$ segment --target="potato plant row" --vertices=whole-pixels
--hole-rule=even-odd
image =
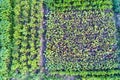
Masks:
[[[39,62],[40,58],[39,54],[40,44],[41,25],[42,21],[42,14],[40,10],[40,9],[42,6],[42,1],[36,0],[16,0],[15,2],[15,6],[14,10],[15,14],[15,18],[13,19],[15,19],[14,36],[14,44],[15,42],[14,47],[15,51],[12,56],[13,56],[13,60],[12,67],[11,66],[13,73],[15,72],[18,73],[27,73],[29,70],[29,72],[33,72],[37,73],[39,70]]]
[[[62,11],[74,9],[72,10],[76,9],[75,10],[77,9],[78,10],[88,10],[92,9],[93,10],[97,9],[98,10],[103,10],[107,9],[112,8],[112,0],[96,0],[98,1],[90,0],[44,0],[44,4],[51,10],[56,10],[54,11],[62,10]]]
[[[24,65],[28,62],[24,62],[21,60],[26,60],[26,52],[23,52],[28,50],[26,50],[27,42],[27,31],[28,25],[27,27],[28,21],[28,13],[29,9],[28,0],[25,1],[21,0],[16,0],[15,3],[15,9],[14,7],[15,15],[15,19],[14,17],[15,21],[15,23],[14,32],[15,30],[14,35],[14,43],[15,51],[12,55],[13,59],[12,64],[11,70],[12,68],[13,73],[15,72],[20,73],[20,72],[23,68],[23,72],[24,71],[28,70],[27,66]]]
[[[6,80],[6,79],[9,75],[9,69],[8,71],[9,67],[10,59],[11,47],[12,47],[10,42],[11,40],[10,36],[11,37],[10,33],[11,29],[10,15],[11,11],[10,1],[8,0],[1,0],[0,3],[0,80]]]
[[[13,0],[15,1],[9,0],[1,0],[0,3],[0,43],[0,62],[0,80],[7,80],[14,77],[19,74],[25,74],[30,72],[33,73],[38,73],[40,70],[39,63],[40,65],[40,57],[39,53],[40,49],[40,41],[42,30],[42,19],[43,15],[42,10],[42,1],[40,0]]]
[[[94,71],[108,70],[115,69],[119,69],[118,56],[119,51],[117,47],[117,43],[115,34],[116,32],[115,24],[113,20],[113,12],[110,6],[108,10],[108,8],[97,10],[75,10],[71,9],[71,11],[53,11],[51,10],[46,16],[48,17],[47,22],[48,27],[47,28],[47,36],[46,34],[47,40],[47,46],[46,53],[47,63],[46,65],[49,71],[52,72],[62,71],[64,72],[68,71],[69,72],[74,71],[72,72],[87,71],[91,70]]]

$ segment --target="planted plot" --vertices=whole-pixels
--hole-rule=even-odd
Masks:
[[[53,56],[53,61],[55,60],[55,62],[56,64],[58,59],[58,63],[62,62],[67,62],[65,66],[69,65],[67,64],[68,62],[73,63],[73,62],[78,64],[79,62],[81,65],[81,70],[82,68],[85,69],[99,69],[100,67],[104,69],[104,68],[108,68],[105,65],[99,65],[102,63],[106,60],[105,63],[111,59],[112,58],[114,59],[116,56],[116,54],[114,54],[117,48],[116,47],[116,43],[114,33],[115,35],[115,29],[114,24],[112,21],[112,14],[107,13],[105,14],[98,11],[89,11],[89,14],[85,11],[81,11],[77,12],[69,12],[60,13],[60,11],[57,15],[57,13],[51,13],[48,22],[48,28],[47,35],[48,41],[47,45],[48,49],[49,52],[45,54],[52,56]],[[95,68],[95,65],[98,64],[98,66]],[[89,60],[91,63],[91,64],[88,64]],[[73,15],[77,15],[75,16],[73,18]],[[52,57],[49,59],[52,60]],[[112,67],[112,65],[108,67]],[[74,68],[71,67],[73,70]],[[104,61],[103,62],[99,62],[102,61]],[[95,63],[92,63],[93,61]],[[75,68],[75,69],[79,69],[77,68]],[[94,15],[94,20],[93,18]],[[82,16],[81,14],[82,12]],[[98,17],[99,15],[99,19]],[[56,59],[54,59],[55,57]],[[83,60],[83,64],[82,62]],[[60,63],[62,64],[64,63]],[[111,64],[110,62],[109,64]],[[91,67],[89,66],[91,65]],[[75,67],[77,67],[76,65]],[[93,65],[94,67],[92,67]],[[58,68],[60,68],[59,66]],[[97,60],[94,60],[95,59]],[[64,61],[61,61],[62,60]]]
[[[80,80],[80,79],[85,80],[119,80],[120,76],[120,41],[119,37],[120,31],[119,27],[120,25],[119,15],[120,9],[119,11],[120,0],[96,0],[98,1],[92,0],[0,0],[0,80],[58,80],[67,80],[71,79]],[[114,22],[113,14],[115,10],[115,16],[116,20]],[[47,45],[46,43],[47,40]]]
[[[15,9],[14,7],[15,15],[15,23],[14,32],[15,30],[14,35],[14,39],[15,45],[14,43],[15,51],[12,55],[13,57],[12,71],[18,71],[18,73],[25,73],[29,71],[30,72],[38,72],[39,70],[39,62],[40,58],[39,54],[40,44],[39,38],[40,40],[40,31],[42,30],[40,30],[42,19],[41,21],[42,14],[40,10],[39,9],[41,6],[42,8],[42,2],[40,1],[32,0],[34,1],[25,0],[27,1],[21,0],[23,1],[19,0],[16,0],[15,3]]]
[[[42,24],[42,11],[40,10],[42,7],[42,1],[32,0],[16,0],[12,1],[6,0],[1,0],[0,3],[0,56],[1,54],[0,63],[0,80],[7,80],[14,77],[22,75],[30,72],[33,73],[39,73],[40,69],[39,65],[40,61],[40,57],[39,53],[40,47],[41,46],[40,43]]]
[[[104,71],[97,75],[100,75],[104,73],[104,75],[110,74],[106,73],[106,71],[113,69],[119,70],[118,65],[119,67],[118,58],[118,51],[116,38],[115,33],[116,33],[115,24],[113,20],[113,10],[112,12],[111,8],[105,8],[104,6],[108,5],[106,4],[100,7],[104,7],[103,11],[103,9],[97,10],[92,9],[88,10],[76,10],[76,11],[71,9],[71,11],[53,11],[51,10],[46,16],[48,17],[47,22],[47,46],[46,53],[47,63],[46,65],[49,71],[54,74],[65,74],[61,72],[68,72],[68,74],[71,74],[76,75],[76,72],[79,72],[80,75],[86,76],[88,73],[85,74],[83,72],[86,71]],[[120,72],[116,73],[119,74],[119,73]],[[113,74],[115,73],[114,71]]]

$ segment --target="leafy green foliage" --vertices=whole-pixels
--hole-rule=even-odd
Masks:
[[[119,76],[108,76],[106,77],[102,76],[98,77],[92,76],[94,77],[83,77],[83,80],[119,80],[120,78]],[[79,79],[78,78],[78,80],[79,80]]]
[[[104,3],[104,1],[97,0],[100,2],[94,1],[93,0],[93,5],[94,3],[94,2],[98,5],[103,5],[102,7],[98,8],[96,5],[90,9],[86,8],[80,8],[79,11],[76,7],[75,9],[68,8],[66,9],[70,9],[70,11],[66,10],[61,10],[65,8],[62,5],[60,11],[52,10],[50,7],[50,10],[47,16],[48,17],[47,22],[47,36],[46,34],[47,40],[47,48],[46,53],[47,63],[46,65],[48,69],[51,73],[55,71],[55,72],[59,71],[64,72],[68,71],[68,73],[73,72],[87,71],[92,70],[93,72],[95,71],[108,70],[116,68],[118,68],[119,63],[117,62],[118,54],[118,49],[116,46],[117,43],[115,35],[116,31],[115,26],[115,24],[113,20],[113,12],[111,7],[104,7],[110,5],[112,5],[110,0],[104,4],[101,3],[102,2]],[[55,4],[60,6],[60,4],[55,3]],[[94,7],[97,7],[95,10]],[[99,74],[103,74],[102,72]],[[53,7],[57,8],[56,6]],[[80,73],[83,74],[85,73]]]
[[[11,70],[12,68],[11,74],[15,74],[13,73],[20,74],[18,73],[23,74],[24,74],[28,72],[37,72],[35,71],[39,70],[39,64],[40,58],[39,54],[40,44],[40,39],[41,29],[40,29],[42,21],[42,11],[39,9],[42,8],[42,1],[36,0],[16,0],[14,1],[15,5],[14,9],[15,17],[14,15],[15,24],[14,31],[15,31],[13,35],[14,35],[14,53],[12,55],[13,59],[12,60],[12,65]]]
[[[113,8],[115,12],[120,13],[120,0],[113,0]]]
[[[46,55],[54,56],[47,59],[52,60],[53,60],[52,63],[56,59],[55,64],[58,63],[64,64],[64,63],[65,60],[66,65],[65,65],[62,67],[57,67],[60,68],[66,67],[72,65],[74,66],[75,65],[71,63],[73,62],[76,63],[75,68],[71,67],[71,69],[80,69],[78,68],[77,68],[77,64],[80,65],[81,69],[97,69],[101,68],[106,69],[108,64],[105,65],[105,63],[109,62],[109,67],[112,67],[110,59],[106,56],[111,56],[114,60],[116,53],[115,55],[111,54],[116,52],[111,48],[116,44],[114,33],[115,35],[115,29],[114,24],[111,19],[112,19],[109,14],[109,13],[104,14],[104,12],[94,11],[89,11],[89,15],[86,11],[77,12],[73,11],[75,12],[60,12],[53,14],[55,13],[51,13],[51,14],[48,21],[48,29],[47,33],[48,43],[47,45],[49,52],[46,53]],[[71,16],[73,15],[77,15],[75,17]],[[105,24],[100,24],[103,23],[106,22]],[[50,68],[53,69],[54,71],[54,68]],[[102,15],[103,13],[104,15],[104,16]],[[91,18],[94,17],[94,19]],[[60,18],[59,19],[59,20],[56,19]],[[68,62],[70,64],[67,64]],[[103,64],[103,65],[101,64],[102,62]],[[49,67],[51,65],[50,63]],[[109,19],[108,21],[106,20]],[[93,62],[95,63],[90,63]],[[96,63],[96,68],[95,66]],[[82,12],[82,16],[81,14]],[[98,16],[96,16],[97,14]],[[99,16],[99,18],[97,17]],[[64,60],[62,61],[60,60]],[[99,14],[100,13],[102,14]],[[104,18],[105,17],[107,18]],[[51,27],[52,26],[54,27]],[[92,62],[89,62],[90,61]],[[49,65],[49,62],[48,63]],[[88,64],[89,63],[91,64]],[[95,67],[92,67],[93,66]]]
[[[11,10],[10,1],[8,0],[0,0],[0,80],[6,80],[9,76],[9,65],[10,59],[9,59],[11,51],[11,47],[10,42],[11,41],[10,36],[10,27],[11,25],[9,17],[11,12]]]
[[[28,72],[34,72],[38,73],[39,69],[39,64],[40,58],[39,54],[41,33],[42,19],[43,15],[42,17],[42,1],[36,0],[16,0],[12,1],[8,0],[0,0],[0,43],[0,62],[0,78],[4,80],[6,80],[10,78],[7,76],[11,76],[14,74],[24,74]],[[10,39],[13,34],[12,41],[13,39],[13,44]],[[11,25],[13,29],[13,33],[9,31],[11,31]],[[10,16],[13,16],[13,23]],[[8,70],[9,72],[11,74],[8,74]],[[12,10],[13,14],[11,12]],[[12,52],[11,50],[12,48]],[[40,9],[41,8],[41,11]],[[11,65],[13,66],[10,66]]]
[[[92,77],[92,76],[102,77],[102,76],[105,77],[106,76],[106,77],[109,77],[109,76],[115,76],[116,75],[116,76],[119,76],[119,72],[120,70],[107,70],[106,72],[105,70],[102,71],[102,70],[99,70],[99,71],[92,71],[92,70],[91,71],[89,70],[89,71],[79,71],[79,72],[74,72],[74,71],[65,71],[64,73],[63,71],[50,72],[52,75],[55,75],[55,74],[60,74],[60,75],[73,75],[74,76],[74,75],[79,75],[84,78],[84,77]],[[117,75],[118,74],[118,75]]]
[[[13,0],[15,1],[9,0],[0,0],[0,80],[9,80],[11,75],[11,79],[14,74],[25,74],[28,72],[33,72],[38,73],[40,69],[39,65],[40,57],[39,55],[40,43],[41,30],[43,13],[42,12],[42,1],[40,0]],[[13,29],[13,30],[11,29],[12,27]],[[40,9],[41,8],[41,11]],[[15,21],[12,21],[13,20]]]
[[[20,80],[18,79],[23,80],[41,80],[42,77],[44,80],[65,80],[63,76],[59,76],[51,75],[46,75],[42,73],[37,73],[39,74],[33,73],[28,73],[26,74],[14,74],[14,76],[12,78],[16,80]]]
[[[112,1],[110,0],[96,0],[98,1],[90,0],[44,0],[44,4],[45,4],[47,8],[48,6],[48,9],[53,10],[57,10],[55,11],[61,10],[63,11],[68,10],[72,10],[70,9],[75,10],[91,10],[89,9],[96,10],[103,10],[107,9],[112,8]]]
[[[87,79],[91,80],[96,79],[101,80],[101,79],[110,80],[119,80],[119,76],[120,72],[118,68],[119,64],[118,61],[119,57],[118,54],[118,50],[116,47],[115,33],[116,31],[115,26],[113,20],[113,11],[111,10],[112,6],[112,0],[83,0],[44,0],[44,3],[50,11],[48,15],[44,15],[48,18],[47,21],[47,49],[45,55],[47,59],[46,69],[50,72],[51,76],[40,73],[39,60],[40,62],[39,50],[41,46],[40,41],[42,30],[41,31],[43,14],[42,9],[43,0],[0,0],[0,80],[18,79],[25,80],[39,80],[40,78],[44,78],[44,80],[65,80],[55,75],[57,74],[68,75],[81,75],[85,80]],[[113,4],[115,12],[120,12],[119,6],[120,2],[119,0],[113,0]],[[101,78],[98,76],[102,76]]]

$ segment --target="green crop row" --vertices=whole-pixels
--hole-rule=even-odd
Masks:
[[[15,49],[16,51],[11,55],[13,56],[12,63],[12,68],[11,66],[12,71],[14,71],[18,73],[22,71],[23,71],[22,73],[26,72],[28,70],[27,66],[27,62],[25,61],[27,57],[26,58],[27,49],[26,51],[27,43],[27,33],[28,25],[27,27],[28,21],[28,13],[29,9],[28,0],[24,1],[25,0],[16,0],[15,2],[15,6],[14,10],[15,12],[15,16],[14,21],[15,19],[15,25],[14,30],[15,32],[14,37],[15,45],[14,43]]]
[[[61,75],[69,75],[73,76],[80,75],[80,76],[82,79],[83,80],[119,80],[120,76],[119,75],[120,70],[109,70],[107,71],[84,71],[74,72],[70,71],[66,72],[60,71],[52,72],[49,74],[54,75],[58,74]],[[76,77],[75,77],[75,80],[80,80],[79,76],[78,78]],[[56,78],[56,80],[57,80],[57,79]]]
[[[119,12],[119,0],[114,0],[112,4],[112,1],[112,0],[83,0],[44,0],[44,3],[50,11],[48,15],[44,15],[48,18],[47,21],[47,36],[46,34],[47,42],[47,47],[45,55],[47,59],[46,69],[52,74],[75,75],[80,75],[85,77],[88,76],[87,79],[93,80],[93,78],[90,78],[89,75],[93,76],[98,75],[104,76],[109,75],[120,74],[120,70],[114,70],[114,68],[118,68],[119,64],[117,60],[119,60],[118,50],[116,46],[117,41],[115,40],[116,36],[115,35],[116,31],[114,22],[113,21],[113,16],[112,5],[113,4],[115,12]],[[40,79],[43,75],[45,80],[64,80],[61,78],[57,79],[57,76],[49,76],[42,74],[35,74],[40,72],[40,56],[39,54],[41,45],[40,40],[42,31],[43,5],[43,0],[0,0],[0,80],[9,80],[11,77],[12,79],[33,80]],[[104,79],[112,79],[102,77],[102,80]],[[112,78],[117,80],[120,77]],[[104,69],[106,71],[100,71]],[[107,73],[106,70],[110,70]]]
[[[15,14],[14,21],[15,19],[14,36],[14,53],[12,55],[13,59],[12,60],[12,65],[11,70],[12,68],[12,74],[15,73],[20,73],[35,72],[39,71],[39,64],[40,58],[39,54],[40,44],[40,40],[39,42],[41,31],[42,15],[42,13],[40,9],[41,7],[42,9],[42,1],[32,0],[15,0],[14,3],[15,5],[14,10]]]
[[[83,80],[119,80],[120,78],[119,76],[110,76],[108,77],[87,77],[81,79]],[[79,80],[79,79],[78,78],[78,80]]]
[[[50,72],[52,75],[58,74],[63,75],[73,75],[71,76],[80,75],[82,77],[90,77],[95,76],[99,77],[106,76],[106,77],[113,76],[117,74],[119,75],[120,71],[119,69],[115,69],[117,70],[108,70],[104,71],[106,70],[100,71],[102,70],[96,71],[80,71],[76,72],[72,71],[64,71],[66,72],[60,71],[58,71],[54,72],[56,71]]]
[[[25,74],[29,72],[34,73],[38,73],[40,70],[39,64],[40,58],[39,54],[40,46],[40,40],[42,31],[42,19],[43,15],[42,10],[42,1],[40,0],[13,0],[15,1],[9,0],[1,0],[0,3],[0,80],[6,80],[10,79],[11,76],[11,79],[13,75],[18,74]]]
[[[58,1],[54,0],[44,0],[44,4],[51,10],[58,10],[56,11],[61,10],[63,11],[68,10],[72,10],[70,9],[75,10],[73,9],[78,10],[89,10],[94,9],[99,10],[97,9],[101,10],[105,10],[107,7],[107,9],[112,8],[112,0],[99,0],[95,1],[91,0],[75,0],[77,1],[73,0],[56,0]]]
[[[30,73],[28,74],[15,74],[13,77],[13,79],[18,80],[42,80],[39,78],[44,78],[44,80],[65,80],[64,76],[60,76],[50,75],[46,75],[42,73],[34,74],[35,73]]]
[[[0,0],[0,80],[6,80],[9,76],[10,59],[11,47],[12,47],[10,41],[11,41],[10,37],[11,37],[10,33],[11,29],[10,16],[11,11],[10,0]]]

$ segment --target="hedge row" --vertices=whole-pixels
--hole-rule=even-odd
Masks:
[[[6,80],[7,77],[8,79],[9,73],[9,64],[10,66],[9,62],[10,64],[10,60],[11,46],[12,48],[10,41],[11,41],[10,37],[12,36],[10,35],[11,27],[10,16],[11,10],[10,1],[8,0],[0,0],[0,80]]]

